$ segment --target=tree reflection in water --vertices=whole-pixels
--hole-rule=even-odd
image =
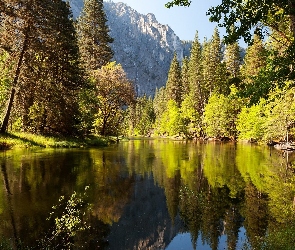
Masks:
[[[36,242],[49,231],[52,225],[46,221],[52,207],[58,200],[61,195],[69,196],[75,191],[81,193],[88,184],[90,188],[87,202],[92,203],[92,210],[84,215],[91,228],[78,233],[75,239],[75,248],[96,249],[164,249],[173,247],[169,243],[191,236],[190,249],[201,249],[206,246],[213,250],[222,248],[231,249],[261,249],[292,249],[295,239],[294,212],[293,201],[295,193],[294,162],[294,154],[283,157],[280,152],[274,151],[267,147],[240,144],[196,143],[166,140],[133,140],[102,149],[64,150],[8,151],[0,156],[2,176],[0,195],[0,234],[4,240],[15,239],[10,247],[17,249],[17,238],[25,245],[32,247],[36,246]]]

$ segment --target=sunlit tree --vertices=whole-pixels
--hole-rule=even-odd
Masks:
[[[132,82],[127,78],[125,73],[121,65],[114,62],[111,62],[101,68],[101,69],[93,71],[92,78],[94,84],[96,89],[97,101],[98,108],[95,121],[95,129],[99,134],[106,135],[112,134],[115,135],[118,133],[117,129],[122,121],[123,117],[122,113],[125,107],[133,102],[135,98],[135,90]]]
[[[109,29],[107,25],[107,19],[103,7],[103,0],[84,0],[84,6],[81,14],[77,22],[77,30],[79,46],[81,58],[85,68],[89,71],[98,69],[107,64],[111,60],[113,56],[113,52],[110,45],[113,41],[109,34]]]

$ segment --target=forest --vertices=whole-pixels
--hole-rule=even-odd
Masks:
[[[83,136],[93,134],[106,136],[110,135],[139,136],[164,136],[190,139],[207,138],[269,142],[285,140],[287,133],[290,139],[295,134],[294,125],[295,110],[294,93],[294,56],[295,18],[293,1],[248,1],[244,4],[239,1],[227,0],[207,11],[211,21],[227,29],[227,35],[221,39],[217,27],[212,33],[212,37],[200,42],[197,31],[192,46],[190,56],[179,62],[175,53],[168,73],[166,85],[156,90],[154,96],[137,96],[132,81],[128,79],[121,65],[113,61],[113,52],[110,45],[113,40],[110,36],[102,0],[86,0],[80,18],[74,20],[68,3],[61,0],[1,0],[0,6],[0,130],[2,134],[18,131],[44,135]],[[237,41],[242,37],[249,45],[244,56]],[[165,5],[169,8],[175,5],[189,6],[189,1],[174,1]]]

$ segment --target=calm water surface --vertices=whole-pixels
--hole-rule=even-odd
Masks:
[[[244,144],[195,143],[166,140],[132,140],[101,149],[71,149],[55,150],[51,149],[25,150],[13,150],[0,153],[1,174],[0,183],[0,249],[4,243],[15,247],[18,242],[36,249],[39,241],[51,232],[53,225],[48,218],[53,206],[58,204],[60,196],[68,197],[74,192],[83,193],[86,186],[89,186],[86,199],[91,205],[92,210],[85,215],[85,220],[91,227],[76,236],[73,243],[76,249],[165,249],[169,250],[212,249],[286,249],[295,242],[294,211],[295,180],[293,167],[294,159],[293,154],[286,155],[267,147]]]

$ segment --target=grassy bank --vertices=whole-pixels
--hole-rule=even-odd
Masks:
[[[33,147],[56,148],[70,148],[91,147],[100,147],[109,145],[111,143],[115,142],[115,138],[95,136],[93,135],[82,138],[70,137],[63,137],[45,136],[19,132],[14,132],[12,133],[8,133],[4,135],[0,135],[0,150],[3,150],[15,148],[28,148]]]

